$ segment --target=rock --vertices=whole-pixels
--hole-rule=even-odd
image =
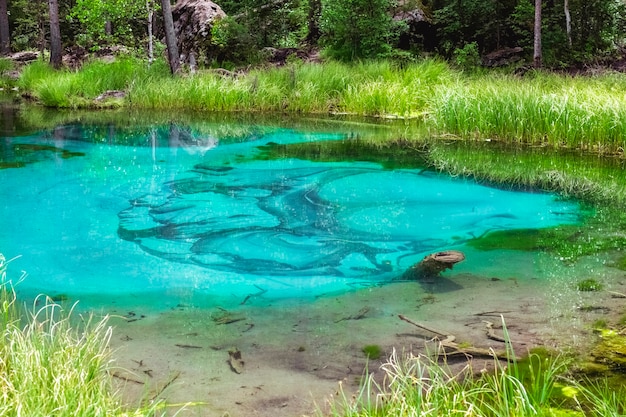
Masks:
[[[425,256],[422,261],[410,267],[402,276],[401,280],[416,280],[431,279],[437,277],[442,272],[448,269],[452,269],[455,264],[464,260],[465,256],[462,252],[454,250],[447,251],[442,251]]]
[[[126,93],[124,91],[116,90],[108,90],[103,93],[94,99],[94,101],[99,102],[103,101],[107,99],[122,99],[126,97]]]
[[[483,65],[487,67],[496,67],[508,65],[521,60],[522,59],[521,54],[524,50],[520,47],[515,47],[511,48],[504,48],[490,53],[486,55],[482,58]]]
[[[174,22],[174,27],[182,62],[193,63],[202,53],[207,54],[213,47],[211,44],[211,31],[213,26],[216,21],[226,17],[225,12],[216,4],[211,1],[205,0],[180,0],[172,7],[172,14]]]
[[[16,62],[23,63],[28,63],[36,60],[40,57],[38,52],[28,51],[21,51],[23,52],[18,52],[11,55],[10,58],[11,59]]]

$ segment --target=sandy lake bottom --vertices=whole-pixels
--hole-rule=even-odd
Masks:
[[[326,410],[341,385],[347,396],[357,392],[366,369],[382,381],[381,366],[392,352],[420,354],[433,347],[432,334],[399,319],[400,315],[442,332],[455,335],[457,342],[502,351],[504,344],[487,337],[486,320],[500,333],[503,317],[515,350],[521,355],[537,345],[582,352],[593,342],[592,322],[601,319],[609,321],[623,314],[626,279],[624,272],[610,267],[611,258],[584,258],[572,265],[566,265],[546,255],[506,251],[479,252],[470,249],[465,252],[473,267],[468,271],[462,263],[433,283],[399,282],[306,300],[265,300],[262,295],[245,298],[227,308],[215,307],[210,308],[181,304],[161,312],[139,308],[131,311],[114,307],[103,311],[112,315],[114,359],[117,367],[113,377],[128,403],[159,397],[168,401],[170,413],[185,416],[290,416],[313,415],[320,410]],[[602,283],[605,289],[595,292],[579,292],[575,283],[591,277]],[[362,349],[368,345],[380,345],[383,353],[379,359],[368,361]],[[493,361],[488,358],[474,358],[471,365],[478,371]],[[242,356],[237,370],[228,361],[236,350]],[[450,359],[452,364],[466,360]]]

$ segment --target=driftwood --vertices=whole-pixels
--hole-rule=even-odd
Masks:
[[[506,352],[497,352],[492,349],[487,349],[472,347],[462,347],[455,342],[456,338],[453,334],[448,334],[416,322],[403,315],[397,316],[402,320],[419,328],[427,331],[436,335],[440,345],[444,350],[445,356],[461,355],[471,357],[486,357],[498,359],[506,357]],[[488,322],[491,326],[488,325],[488,335],[493,333],[492,324]]]
[[[423,260],[409,268],[402,276],[402,280],[413,280],[432,279],[438,276],[442,272],[448,269],[452,269],[455,264],[464,260],[465,256],[462,252],[454,250],[450,250],[448,251],[443,251],[431,254],[423,258]]]
[[[241,352],[236,347],[228,351],[229,357],[227,361],[232,371],[240,375],[243,371],[244,363]]]

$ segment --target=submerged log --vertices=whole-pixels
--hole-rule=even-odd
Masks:
[[[402,280],[415,280],[432,279],[438,276],[442,272],[448,269],[452,269],[455,264],[464,260],[465,256],[462,252],[454,250],[447,251],[442,251],[425,256],[422,261],[410,267],[402,276]]]

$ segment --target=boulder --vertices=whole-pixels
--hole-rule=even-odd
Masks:
[[[505,48],[494,51],[482,57],[483,65],[487,67],[497,67],[509,65],[516,62],[523,60],[521,55],[524,50],[520,47],[513,47],[511,48]]]
[[[226,15],[219,5],[207,0],[179,0],[172,8],[172,14],[174,22],[174,27],[178,45],[181,61],[194,65],[197,58],[202,52],[207,53],[211,50],[211,30],[216,21],[226,17]]]

